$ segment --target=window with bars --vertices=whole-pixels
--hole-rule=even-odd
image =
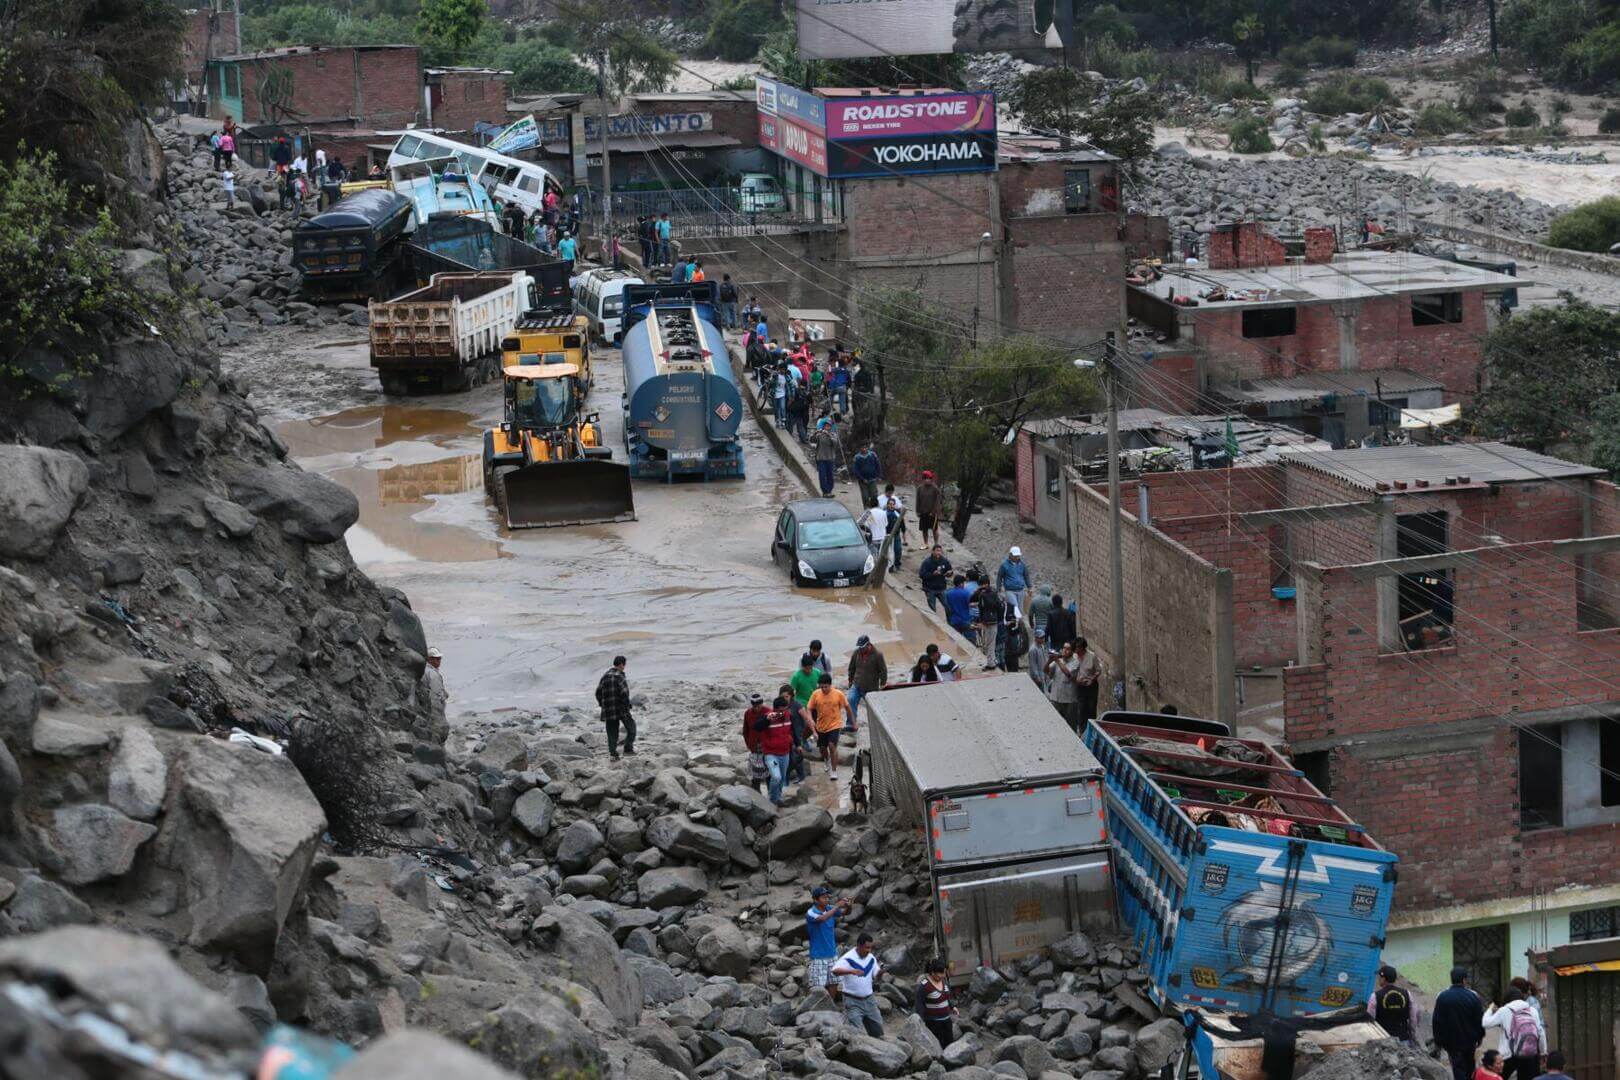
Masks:
[[[1569,916],[1571,942],[1582,942],[1620,936],[1620,905],[1573,912]]]

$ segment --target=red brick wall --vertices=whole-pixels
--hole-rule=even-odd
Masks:
[[[1284,487],[1281,465],[1265,465],[1226,469],[1192,470],[1144,475],[1139,481],[1150,488],[1149,516],[1157,524],[1171,519],[1215,516],[1281,507]]]
[[[437,77],[438,81],[433,87],[433,125],[454,132],[470,131],[477,123],[483,122],[505,126],[509,121],[506,112],[508,88],[505,76],[469,72],[465,73],[448,73]]]
[[[1034,521],[1036,513],[1036,463],[1034,449],[1034,437],[1029,430],[1020,430],[1016,440],[1015,453],[1015,471],[1018,514],[1021,521]]]
[[[208,58],[233,54],[236,50],[237,17],[233,11],[213,12],[203,9],[187,12],[187,31],[181,47],[186,81],[194,83],[202,80]]]
[[[1412,324],[1410,297],[1396,296],[1356,301],[1355,339],[1358,368],[1369,370],[1401,368],[1437,378],[1445,385],[1448,399],[1477,390],[1477,374],[1482,357],[1481,338],[1487,327],[1483,292],[1463,292],[1461,323],[1418,327]],[[1289,377],[1314,371],[1340,371],[1340,321],[1332,305],[1320,303],[1296,306],[1296,333],[1284,337],[1243,338],[1241,308],[1193,311],[1196,338],[1206,352],[1213,379],[1227,383],[1244,379]]]
[[[1007,220],[1008,243],[1004,263],[1012,296],[1011,322],[1023,331],[1086,336],[1098,341],[1106,331],[1122,328],[1125,318],[1125,250],[1119,238],[1120,218],[1114,214],[1086,214],[1049,217],[1025,217]]]
[[[1215,270],[1283,265],[1287,258],[1284,246],[1267,232],[1256,222],[1242,222],[1233,228],[1211,234],[1208,243],[1210,268]]]
[[[1590,561],[1594,587],[1589,598],[1594,607],[1604,614],[1610,624],[1620,623],[1620,551],[1592,557]],[[1593,482],[1594,496],[1592,502],[1591,531],[1593,535],[1620,535],[1620,488],[1607,481]]]
[[[1304,235],[1305,251],[1305,262],[1314,264],[1331,262],[1337,246],[1337,238],[1334,229],[1326,227],[1306,228]]]
[[[246,61],[238,64],[243,85],[243,123],[330,121],[348,119],[358,128],[376,130],[403,126],[416,120],[420,111],[420,75],[419,50],[411,48],[361,49],[335,48]],[[268,116],[258,97],[258,87],[274,72],[290,71],[292,80],[290,114],[284,117]]]
[[[1196,351],[1174,345],[1161,346],[1139,343],[1135,350],[1150,363],[1153,372],[1139,383],[1143,401],[1168,412],[1198,415],[1205,412],[1205,398],[1200,387],[1198,357]]]

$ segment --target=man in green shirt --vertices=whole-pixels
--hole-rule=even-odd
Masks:
[[[811,695],[817,689],[819,672],[815,666],[815,659],[807,652],[801,656],[799,668],[789,680],[795,697],[801,706],[807,706]]]

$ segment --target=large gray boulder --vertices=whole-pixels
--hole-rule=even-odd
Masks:
[[[89,906],[63,887],[34,874],[27,874],[17,882],[16,891],[5,911],[23,934],[32,934],[63,926],[92,923],[95,917]]]
[[[161,809],[167,786],[168,768],[166,760],[149,731],[141,726],[129,725],[121,732],[119,746],[109,771],[108,800],[113,807],[132,818],[140,820],[153,820]]]
[[[698,965],[708,974],[729,976],[741,981],[747,978],[752,968],[752,949],[744,933],[733,924],[726,923],[715,926],[697,942]]]
[[[517,798],[512,808],[512,818],[523,830],[536,839],[543,839],[551,830],[555,809],[554,801],[541,788],[532,788]]]
[[[705,873],[701,868],[684,866],[658,868],[647,872],[638,879],[637,886],[640,903],[649,908],[657,909],[693,903],[707,894],[709,887]]]
[[[286,533],[312,543],[328,543],[338,540],[358,520],[359,508],[355,494],[323,477],[288,466],[277,465],[243,470],[232,477],[229,486],[231,498],[253,513],[278,522]]]
[[[911,1059],[911,1053],[908,1047],[896,1043],[862,1034],[853,1036],[843,1048],[842,1059],[844,1063],[879,1077],[897,1077],[905,1071]]]
[[[720,806],[731,811],[748,824],[756,828],[765,825],[777,817],[778,809],[765,795],[745,785],[725,785],[716,790],[715,797]]]
[[[189,942],[196,947],[228,952],[255,973],[266,974],[285,919],[304,884],[327,819],[294,764],[286,757],[267,755],[248,746],[210,740],[194,740],[175,764],[170,793],[154,852],[158,873],[169,875],[183,892],[182,908],[189,920]]]
[[[655,847],[673,857],[703,862],[722,867],[729,861],[729,845],[724,832],[714,827],[697,824],[684,814],[669,814],[654,819],[645,827],[645,839]]]
[[[598,1041],[585,1024],[553,998],[526,996],[501,1007],[488,1015],[474,1040],[479,1050],[499,1064],[527,1077],[593,1076],[604,1075],[606,1063]],[[440,1077],[461,1076],[456,1071],[432,1074]]]
[[[199,1045],[226,1052],[257,1049],[258,1038],[250,1023],[222,996],[208,990],[179,967],[162,944],[151,939],[99,928],[72,927],[0,942],[0,973],[38,983],[66,984],[88,999],[127,1010],[137,1021],[126,1026],[138,1031],[164,1033],[163,1041],[182,1046]]]
[[[1138,1032],[1132,1050],[1139,1074],[1151,1077],[1155,1075],[1174,1058],[1185,1044],[1186,1038],[1182,1024],[1177,1019],[1165,1018],[1150,1023]]]
[[[48,554],[80,503],[88,487],[88,470],[82,461],[72,453],[35,446],[0,445],[0,556],[12,558],[39,558]]]
[[[112,807],[98,804],[75,804],[54,810],[46,861],[62,880],[73,885],[85,885],[126,874],[133,864],[139,848],[158,832],[155,826],[129,818]]]
[[[562,832],[556,852],[556,861],[564,870],[572,872],[584,869],[593,863],[596,853],[602,849],[603,839],[601,832],[589,820],[579,819],[572,823]]]
[[[559,928],[553,945],[554,955],[563,963],[570,979],[592,989],[619,1022],[626,1025],[635,1025],[640,1019],[643,1001],[639,975],[627,962],[610,933],[591,917],[563,906],[548,909],[547,914],[555,917]]]
[[[332,1080],[436,1080],[453,1077],[457,1080],[516,1080],[516,1076],[469,1049],[432,1032],[418,1029],[408,1029],[387,1035],[371,1043],[358,1056],[332,1073]]]
[[[803,805],[791,809],[777,817],[775,825],[769,836],[763,840],[764,850],[773,859],[787,858],[801,853],[832,830],[833,822],[831,814],[822,807]]]
[[[1028,1077],[1038,1077],[1047,1070],[1056,1068],[1057,1062],[1054,1056],[1037,1037],[1028,1035],[1017,1035],[1003,1041],[996,1050],[995,1062],[1011,1062],[1018,1065]]]
[[[1071,970],[1093,967],[1097,961],[1093,945],[1089,937],[1084,932],[1076,932],[1061,939],[1050,946],[1050,955],[1054,963],[1063,970]]]

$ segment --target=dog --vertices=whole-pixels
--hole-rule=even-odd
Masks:
[[[868,753],[859,750],[856,755],[854,776],[849,785],[849,790],[852,812],[864,815],[868,814],[868,801],[867,786],[863,778],[863,766]]]

